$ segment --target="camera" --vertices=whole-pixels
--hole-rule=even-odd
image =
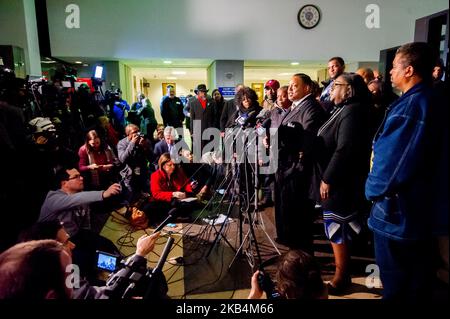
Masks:
[[[140,133],[137,133],[137,136],[141,138],[144,138],[145,136],[142,132],[138,132]]]
[[[117,270],[119,266],[120,262],[120,257],[115,255],[100,251],[97,251],[97,268],[102,271],[113,272]]]
[[[275,286],[269,275],[260,270],[257,278],[259,287],[265,292],[268,299],[279,299],[282,297],[279,293],[275,288]]]

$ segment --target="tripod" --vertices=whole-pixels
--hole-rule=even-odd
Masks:
[[[263,217],[261,216],[261,212],[258,211],[258,198],[257,194],[258,176],[258,171],[259,167],[258,162],[259,157],[258,154],[258,136],[255,134],[253,141],[248,144],[244,149],[244,167],[245,171],[249,166],[252,170],[254,182],[254,189],[251,199],[249,196],[250,193],[248,179],[247,181],[248,176],[247,172],[245,173],[247,192],[247,205],[242,213],[244,221],[247,220],[249,225],[249,229],[246,234],[234,257],[229,266],[230,269],[239,254],[243,253],[247,256],[249,264],[253,269],[255,265],[253,249],[252,245],[253,243],[260,264],[262,264],[260,251],[255,232],[255,227],[261,224],[261,229],[279,256],[281,253],[271,238],[266,231]],[[247,162],[248,158],[248,149],[254,142],[255,148],[254,156],[255,170],[253,166]],[[253,200],[253,210],[250,210],[250,201]]]
[[[258,185],[258,168],[257,135],[254,139],[245,145],[239,161],[233,157],[233,162],[231,167],[234,172],[233,177],[228,185],[227,190],[233,185],[233,190],[230,205],[228,208],[227,217],[228,218],[239,197],[239,204],[240,208],[239,219],[239,245],[238,249],[234,249],[235,255],[229,266],[230,269],[239,254],[245,254],[248,258],[250,266],[254,266],[254,257],[252,246],[255,248],[257,256],[261,260],[259,246],[257,242],[254,228],[260,224],[263,232],[278,254],[282,255],[266,231],[264,221],[257,210],[257,192],[256,185]],[[208,257],[214,246],[219,242],[221,238],[226,239],[223,235],[225,224],[223,222],[207,255]],[[251,145],[255,145],[255,170],[252,166],[248,161],[248,150]],[[249,229],[244,238],[243,223],[248,220]],[[254,182],[253,189],[251,189],[249,179],[251,178]],[[251,169],[250,175],[247,170]],[[251,208],[253,201],[253,210]]]

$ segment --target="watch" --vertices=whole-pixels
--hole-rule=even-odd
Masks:
[[[319,8],[317,6],[310,4],[306,5],[304,5],[299,11],[297,17],[299,23],[303,28],[307,29],[311,29],[317,26],[320,21],[321,16]]]

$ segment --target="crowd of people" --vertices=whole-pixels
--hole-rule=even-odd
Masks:
[[[150,100],[140,93],[132,107],[122,99],[120,90],[109,92],[107,99],[98,103],[85,87],[79,92],[62,92],[55,78],[52,97],[41,98],[39,116],[25,121],[20,108],[23,91],[13,84],[11,71],[2,70],[0,95],[2,156],[6,174],[1,192],[9,228],[2,241],[0,260],[1,275],[0,296],[7,298],[7,281],[17,275],[7,263],[16,255],[18,265],[31,258],[35,263],[46,257],[64,265],[71,260],[56,243],[72,242],[73,258],[89,280],[95,249],[117,253],[113,243],[93,231],[91,215],[97,210],[107,211],[125,205],[145,202],[140,206],[152,224],[164,219],[171,208],[177,207],[179,217],[188,218],[199,202],[181,202],[188,197],[207,198],[222,171],[216,166],[225,166],[221,160],[199,166],[197,155],[215,143],[215,138],[203,132],[216,127],[222,140],[215,152],[227,141],[229,131],[261,128],[277,130],[278,148],[274,148],[266,136],[263,146],[278,163],[276,173],[259,175],[259,184],[250,187],[260,189],[258,209],[274,206],[277,242],[291,249],[281,260],[277,272],[277,288],[284,298],[326,299],[327,294],[340,294],[351,285],[350,267],[351,243],[367,226],[374,234],[376,264],[379,265],[384,297],[394,299],[429,298],[436,270],[441,266],[448,271],[448,140],[446,96],[448,91],[441,79],[442,69],[425,43],[410,43],[398,48],[390,75],[391,82],[401,95],[396,95],[372,69],[364,68],[347,74],[343,57],[333,57],[328,62],[329,81],[319,84],[303,73],[294,74],[286,87],[274,79],[266,82],[264,100],[261,106],[255,91],[241,84],[235,87],[235,98],[227,101],[216,88],[210,97],[206,85],[199,84],[185,104],[175,95],[174,87],[169,87],[160,104],[163,125],[158,127]],[[332,247],[336,269],[333,277],[325,286],[314,258],[313,227],[318,207],[322,210],[324,232]],[[62,222],[67,239],[58,239],[58,229],[46,237],[27,237],[31,242],[12,247],[18,233],[38,222]],[[53,277],[54,284],[44,287],[39,297],[66,297],[70,295]],[[259,298],[262,293],[254,273],[250,298]],[[190,144],[183,141],[184,135],[177,134],[184,123],[191,134]],[[9,297],[32,296],[20,290],[12,292]],[[237,158],[243,150],[233,147]]]

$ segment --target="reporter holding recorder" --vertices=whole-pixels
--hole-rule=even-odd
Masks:
[[[186,176],[181,167],[173,162],[169,153],[163,153],[158,160],[158,170],[151,175],[151,192],[152,196],[149,208],[145,209],[146,212],[152,212],[148,216],[151,222],[159,222],[162,218],[166,216],[168,211],[173,207],[179,207],[178,214],[187,218],[192,211],[195,205],[187,202],[183,203],[180,201],[193,195],[193,190],[190,181]]]

